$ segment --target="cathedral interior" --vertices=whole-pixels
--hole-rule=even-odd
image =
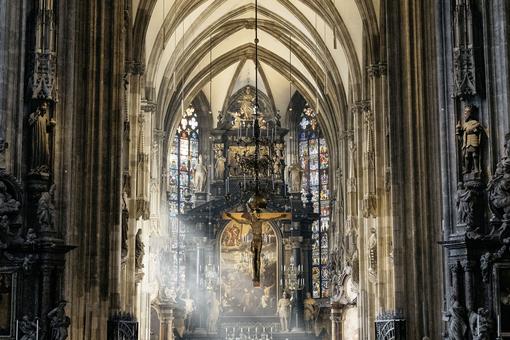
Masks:
[[[281,340],[501,340],[510,339],[510,1],[499,0],[0,0],[0,340]]]

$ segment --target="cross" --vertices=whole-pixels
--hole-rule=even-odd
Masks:
[[[251,225],[253,236],[251,244],[251,251],[253,254],[252,262],[253,270],[253,279],[252,279],[254,287],[260,287],[260,259],[262,247],[262,224],[265,222],[280,220],[291,220],[293,214],[289,213],[265,212],[259,212],[261,211],[247,209],[245,212],[237,212],[231,213],[227,212],[223,214],[223,219],[232,220],[238,223]]]

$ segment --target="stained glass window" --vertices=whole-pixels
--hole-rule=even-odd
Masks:
[[[180,213],[183,213],[186,201],[192,202],[194,188],[193,183],[194,170],[198,162],[199,150],[199,136],[198,119],[197,114],[191,106],[184,113],[179,126],[171,144],[168,163],[168,186],[167,195],[169,207],[169,221],[171,241],[172,267],[172,272],[178,275],[171,275],[171,285],[178,287],[185,285],[185,255],[183,245],[184,245],[185,233],[184,227],[179,221],[177,217]]]
[[[329,272],[327,268],[329,249],[328,234],[330,218],[330,213],[329,170],[329,154],[325,139],[321,133],[317,118],[317,113],[311,108],[306,107],[300,117],[298,131],[298,144],[301,166],[304,171],[302,186],[302,197],[303,201],[307,202],[307,195],[311,192],[314,211],[320,215],[319,221],[314,222],[312,229],[312,282],[313,286],[312,293],[314,298],[321,298],[329,296]]]

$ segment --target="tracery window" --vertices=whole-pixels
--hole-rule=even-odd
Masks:
[[[184,212],[185,203],[192,201],[194,188],[193,183],[194,170],[198,162],[199,150],[199,136],[198,118],[194,108],[190,107],[184,113],[172,143],[169,154],[168,183],[169,225],[170,229],[171,249],[172,256],[171,265],[172,272],[178,275],[171,275],[172,284],[176,287],[185,286],[185,256],[184,241],[186,232],[183,225],[178,221],[177,215]]]
[[[327,144],[320,130],[317,118],[317,114],[312,108],[306,107],[300,116],[298,130],[298,144],[301,166],[303,170],[302,193],[302,198],[305,203],[308,199],[307,195],[312,194],[311,199],[314,207],[314,211],[320,215],[319,221],[314,222],[312,229],[312,282],[313,286],[312,293],[314,298],[321,298],[329,296],[329,284],[328,257],[329,249],[328,234],[330,219],[330,197],[328,172],[329,170],[329,154]]]

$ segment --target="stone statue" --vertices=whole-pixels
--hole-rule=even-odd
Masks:
[[[306,330],[307,331],[312,331],[314,322],[316,320],[319,309],[317,305],[315,300],[312,298],[312,294],[309,292],[307,292],[306,297],[304,301],[304,319]]]
[[[223,179],[225,171],[225,167],[226,159],[222,154],[218,154],[216,157],[215,170],[214,174],[216,179]]]
[[[469,318],[469,324],[471,331],[472,336],[473,334],[473,339],[478,340],[490,340],[492,331],[494,326],[493,322],[490,316],[490,312],[485,308],[479,308],[477,312],[471,311]]]
[[[302,182],[303,170],[300,165],[300,164],[296,162],[291,165],[288,169],[289,180],[290,184],[290,189],[292,193],[297,193],[301,192],[302,186]]]
[[[355,165],[356,153],[357,149],[356,145],[352,139],[349,139],[348,145],[349,151],[349,162],[347,184],[347,191],[348,193],[352,193],[357,191],[357,185],[356,176]]]
[[[473,173],[474,171],[475,175],[480,173],[480,166],[479,162],[480,150],[480,140],[483,129],[480,123],[473,117],[475,109],[474,105],[465,105],[464,112],[465,121],[462,126],[459,121],[456,127],[456,133],[462,141],[463,169],[463,174]]]
[[[37,330],[38,328],[37,323],[37,319],[36,319],[32,321],[26,314],[19,323],[19,330],[21,331],[22,335],[19,340],[36,340],[37,336]]]
[[[284,332],[289,332],[289,324],[291,313],[291,304],[292,304],[286,293],[284,291],[282,298],[278,301],[277,312],[280,319],[281,331]]]
[[[28,123],[31,128],[31,148],[30,171],[34,173],[45,173],[49,172],[50,160],[49,140],[49,136],[56,124],[54,120],[50,118],[48,111],[49,109],[47,101],[42,101],[37,110],[31,114],[28,119]]]
[[[0,215],[4,215],[8,214],[17,213],[19,210],[21,204],[17,201],[10,195],[4,182],[0,181]]]
[[[55,230],[56,211],[54,203],[55,185],[52,185],[48,192],[43,192],[38,202],[37,212],[37,216],[40,227],[40,232],[50,232]]]
[[[70,319],[65,313],[65,307],[68,302],[63,300],[59,302],[57,307],[52,310],[48,313],[48,319],[50,319],[51,336],[50,339],[53,340],[64,340],[68,338],[68,328],[70,324]]]
[[[468,326],[466,322],[466,311],[464,307],[460,303],[455,295],[451,295],[451,305],[450,309],[448,313],[449,318],[448,323],[448,340],[462,340],[466,339],[467,332]]]
[[[27,245],[33,245],[37,243],[37,234],[36,234],[34,229],[33,228],[29,228],[27,232],[26,237],[24,243]]]
[[[210,299],[209,304],[208,325],[208,333],[216,333],[217,331],[217,323],[219,318],[220,312],[220,303],[214,292],[213,292]]]
[[[203,164],[202,157],[203,156],[199,155],[198,160],[198,162],[195,169],[194,179],[194,183],[195,191],[201,193],[205,192],[206,190],[207,178],[207,169],[205,165]]]
[[[471,226],[475,223],[474,214],[474,192],[468,189],[466,189],[463,182],[459,182],[457,192],[457,220],[458,224],[463,225],[467,225]]]
[[[128,254],[128,248],[129,250],[128,241],[129,221],[128,198],[127,192],[124,189],[122,196],[122,204],[121,227],[122,227],[121,234],[121,255],[124,259]]]
[[[145,254],[144,250],[145,246],[142,240],[142,229],[139,229],[136,235],[135,248],[135,266],[137,270],[141,270],[143,267],[144,269],[143,260]]]
[[[195,303],[193,299],[191,298],[191,294],[189,289],[187,289],[184,297],[181,298],[184,303],[184,311],[185,327],[187,332],[191,331],[192,319],[192,315],[195,310]]]
[[[253,94],[251,92],[251,87],[247,86],[241,100],[239,101],[241,114],[243,119],[247,120],[251,120],[253,119],[254,109],[253,107],[255,98]]]
[[[495,173],[488,185],[488,191],[489,207],[496,218],[500,220],[510,220],[510,132],[505,137],[505,153],[497,165]]]

